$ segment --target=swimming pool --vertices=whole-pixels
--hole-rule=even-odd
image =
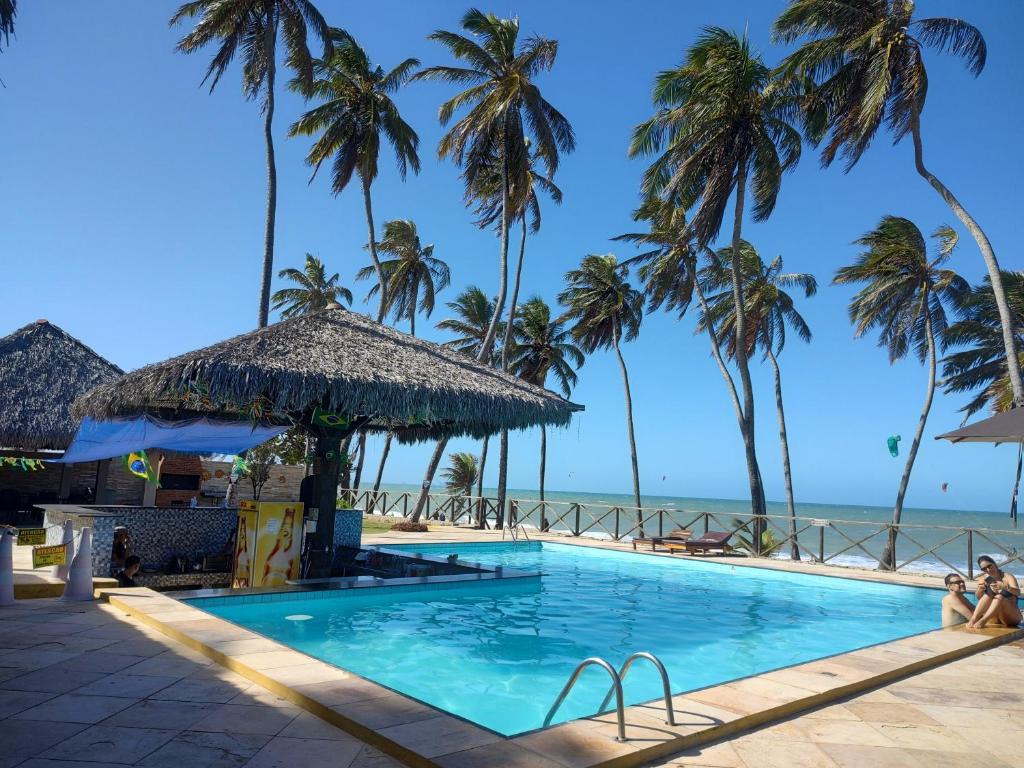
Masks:
[[[192,599],[189,604],[508,737],[538,728],[575,665],[587,656],[600,655],[617,667],[633,651],[656,653],[667,668],[676,694],[938,628],[938,595],[935,590],[732,566],[725,561],[699,562],[546,542],[508,543],[418,545],[395,547],[435,555],[456,552],[470,561],[541,571],[542,577],[459,585],[446,584],[347,591],[312,598],[291,594],[269,603],[250,596]],[[556,723],[593,714],[610,686],[607,674],[596,668],[586,671],[552,722]],[[659,697],[661,681],[649,666],[637,663],[624,683],[627,705]],[[297,614],[313,617],[302,622],[285,618]]]

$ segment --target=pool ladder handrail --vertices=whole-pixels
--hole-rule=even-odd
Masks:
[[[599,657],[589,657],[579,664],[572,674],[549,711],[542,726],[547,727],[585,668],[591,665],[597,665],[606,670],[612,679],[612,686],[599,707],[597,714],[603,713],[611,697],[615,695],[618,732],[616,740],[622,742],[627,741],[625,730],[625,719],[623,697],[623,680],[635,661],[642,659],[650,661],[656,668],[661,678],[668,725],[676,727],[669,676],[663,663],[653,653],[642,651],[631,654],[624,662],[619,671],[615,670],[610,663]]]
[[[661,678],[663,689],[663,695],[667,717],[667,725],[676,726],[672,701],[672,696],[668,673],[664,665],[654,654],[644,651],[634,653],[627,658],[618,672],[620,683],[624,681],[633,663],[640,659],[648,660],[654,665]],[[598,710],[598,714],[603,713],[614,691],[614,686],[604,698]]]
[[[529,541],[529,537],[527,532],[523,523],[517,520],[517,521],[508,526],[507,529],[514,543],[518,543],[518,539],[517,530],[521,531],[523,538],[527,541]],[[502,528],[502,538],[504,541],[506,528]]]
[[[615,741],[626,742],[623,695],[621,679],[618,673],[610,663],[599,657],[589,657],[582,661],[576,668],[550,709],[543,723],[543,727],[548,727],[556,712],[564,701],[584,670],[589,666],[594,665],[599,666],[609,673],[612,680],[612,692],[615,693],[618,733]]]

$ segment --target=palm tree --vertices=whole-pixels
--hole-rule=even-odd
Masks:
[[[183,4],[170,19],[172,26],[187,18],[200,17],[193,30],[178,42],[177,51],[190,54],[214,42],[218,48],[207,69],[203,82],[210,80],[210,92],[214,89],[239,49],[243,53],[243,91],[249,100],[263,95],[264,130],[268,184],[263,265],[258,316],[258,327],[265,327],[268,322],[273,265],[277,188],[276,166],[272,133],[277,52],[276,47],[279,31],[287,50],[287,62],[305,82],[311,83],[313,73],[312,58],[307,46],[308,29],[324,43],[323,60],[331,56],[331,47],[328,26],[315,6],[308,0],[193,0]]]
[[[473,486],[477,481],[479,474],[476,457],[472,453],[464,452],[456,452],[449,455],[450,463],[449,467],[441,471],[445,481],[446,490],[451,494],[459,497],[459,512],[453,515],[453,519],[461,514],[465,497],[472,496]]]
[[[542,298],[535,296],[520,307],[519,316],[513,331],[513,340],[509,351],[510,369],[515,375],[537,386],[544,387],[549,373],[554,375],[563,394],[568,398],[577,380],[575,369],[581,367],[585,360],[584,354],[573,340],[570,331],[566,329],[560,319],[552,319],[550,308]],[[541,428],[539,478],[539,498],[542,503],[545,499],[546,427],[542,423]]]
[[[337,272],[327,278],[324,264],[316,256],[306,253],[304,267],[301,271],[293,268],[287,268],[280,271],[277,277],[295,282],[299,287],[282,289],[275,292],[272,297],[274,311],[283,308],[282,318],[286,319],[322,309],[332,302],[352,304],[352,295],[350,290],[338,284],[340,278]]]
[[[769,264],[765,265],[756,249],[744,240],[741,247],[741,269],[744,279],[745,309],[748,323],[747,348],[748,356],[761,348],[773,371],[787,507],[790,520],[790,558],[800,560],[788,438],[783,402],[780,370],[777,358],[784,348],[787,326],[791,327],[802,341],[810,343],[812,334],[801,314],[796,310],[793,298],[785,289],[800,288],[806,298],[816,294],[817,284],[813,275],[802,273],[783,273],[782,257],[778,256]],[[722,248],[702,271],[701,277],[706,289],[720,292],[710,300],[711,310],[702,320],[702,324],[712,323],[725,342],[730,357],[735,357],[735,330],[736,318],[731,292],[731,250]]]
[[[614,255],[586,255],[578,269],[566,273],[567,288],[559,294],[558,300],[566,308],[558,322],[574,321],[571,330],[572,338],[587,355],[599,349],[613,348],[618,359],[624,386],[627,427],[630,449],[638,534],[643,537],[643,518],[639,479],[637,453],[634,433],[631,394],[627,369],[620,347],[621,342],[634,340],[638,335],[643,313],[644,296],[628,283],[628,267],[619,263]]]
[[[920,119],[929,83],[923,57],[925,47],[962,57],[969,71],[977,77],[985,66],[987,50],[981,31],[961,19],[940,17],[914,18],[915,3],[904,0],[862,0],[842,4],[829,0],[793,0],[774,25],[774,36],[787,45],[807,37],[807,41],[783,62],[784,72],[814,83],[808,102],[806,126],[809,139],[816,144],[823,142],[822,164],[828,166],[841,154],[848,172],[859,160],[884,122],[897,144],[910,133],[913,143],[916,170],[936,191],[978,243],[995,296],[1014,401],[1024,404],[1024,395],[1012,314],[994,250],[986,234],[953,193],[924,165]]]
[[[892,528],[880,563],[885,570],[895,569],[895,541],[910,476],[933,399],[936,380],[937,349],[945,349],[947,322],[945,304],[958,301],[969,289],[968,283],[951,270],[940,268],[949,258],[957,242],[956,232],[947,226],[939,227],[932,236],[939,243],[936,257],[929,261],[926,240],[918,228],[906,218],[885,216],[876,228],[854,242],[864,248],[853,265],[841,268],[833,279],[836,284],[866,284],[853,298],[849,306],[850,319],[855,326],[855,337],[861,337],[874,328],[879,330],[879,345],[887,349],[892,364],[912,351],[921,362],[927,362],[929,374],[925,401],[901,480],[894,508]]]
[[[428,318],[433,311],[436,293],[450,285],[450,271],[445,262],[433,256],[434,245],[422,245],[415,222],[409,220],[394,220],[383,223],[384,238],[376,244],[378,251],[394,257],[378,263],[388,290],[384,304],[385,314],[390,313],[396,323],[402,320],[408,320],[410,324],[410,333],[415,336],[415,319],[417,312],[423,312]],[[361,269],[357,274],[358,281],[375,276],[376,268],[374,264]],[[381,283],[377,282],[369,291],[367,299],[379,293]]]
[[[740,253],[748,180],[752,188],[754,221],[762,221],[772,213],[784,172],[796,166],[802,145],[798,131],[788,123],[795,104],[795,88],[775,79],[760,57],[752,52],[747,38],[721,28],[707,27],[689,51],[683,65],[658,76],[653,96],[660,111],[635,129],[629,153],[633,156],[660,153],[643,177],[644,195],[677,199],[684,209],[697,207],[689,225],[699,247],[705,247],[719,234],[729,199],[736,193],[732,232],[733,300],[737,313],[736,338],[746,338],[743,289],[740,271]],[[736,363],[744,399],[736,414],[744,444],[754,516],[766,514],[763,486],[757,461],[754,428],[754,400],[745,344],[737,344]]]
[[[946,339],[950,347],[969,347],[946,356],[943,361],[943,387],[946,392],[979,392],[963,409],[966,419],[986,407],[995,412],[1008,410],[1014,406],[1013,393],[1007,369],[1000,314],[990,282],[986,277],[981,285],[975,287],[961,297],[955,308],[958,320],[947,328]],[[1024,272],[1003,271],[1001,275],[1017,336],[1016,341],[1018,350],[1024,343]]]
[[[457,337],[444,344],[477,359],[492,322],[496,302],[488,298],[478,286],[470,286],[453,301],[446,304],[456,317],[443,320],[437,324],[437,328],[456,334]],[[477,497],[481,499],[478,503],[478,527],[485,527],[485,518],[482,497],[484,473],[488,449],[489,436],[485,435],[482,441],[476,492]],[[499,322],[496,336],[503,336],[503,323]],[[489,361],[492,365],[498,357],[493,349]]]
[[[517,184],[510,189],[510,201],[513,211],[513,220],[519,220],[521,227],[519,252],[515,270],[508,319],[504,324],[504,332],[501,343],[501,368],[509,371],[508,351],[512,343],[512,332],[515,322],[528,231],[526,222],[529,216],[529,231],[534,234],[540,230],[541,212],[538,193],[542,192],[549,196],[555,204],[561,204],[562,192],[554,183],[537,172],[538,165],[536,156],[530,153],[530,143],[527,138],[526,144],[529,165],[522,184]],[[477,224],[482,228],[489,227],[500,221],[503,208],[501,162],[496,158],[477,174],[473,188],[467,191],[467,201],[476,201]],[[499,469],[496,505],[499,510],[504,510],[506,497],[508,446],[508,429],[500,432]]]
[[[392,145],[401,178],[405,180],[409,167],[418,174],[420,167],[417,151],[419,140],[417,135],[401,116],[391,96],[410,79],[420,61],[409,57],[388,72],[373,63],[351,35],[334,27],[330,31],[334,50],[330,59],[313,61],[314,79],[310,86],[300,77],[292,81],[291,87],[309,98],[318,98],[322,103],[302,115],[290,128],[289,135],[318,136],[306,158],[315,176],[324,162],[332,159],[332,193],[339,196],[356,174],[361,182],[368,233],[368,248],[378,283],[380,299],[377,316],[378,323],[384,319],[387,292],[384,274],[378,256],[370,186],[378,175],[380,146],[383,138]]]
[[[429,37],[446,47],[464,66],[435,66],[418,73],[414,79],[433,79],[470,86],[439,108],[439,120],[444,127],[460,109],[467,111],[441,139],[438,149],[439,158],[449,158],[460,167],[469,199],[478,188],[478,177],[489,172],[496,157],[500,163],[502,203],[500,230],[499,287],[495,313],[480,351],[480,360],[489,359],[506,301],[509,229],[514,214],[512,189],[525,189],[530,164],[526,142],[529,133],[536,158],[543,164],[548,180],[556,173],[560,152],[570,152],[576,147],[572,125],[541,93],[534,80],[537,75],[552,68],[557,56],[558,42],[534,35],[519,46],[519,21],[470,8],[460,22],[465,34],[439,30]],[[440,440],[428,465],[412,519],[418,520],[427,499],[429,487],[448,442]]]

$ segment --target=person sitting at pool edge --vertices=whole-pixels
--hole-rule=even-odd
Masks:
[[[949,593],[941,599],[941,607],[942,627],[949,627],[969,622],[973,616],[975,608],[964,595],[966,591],[966,584],[962,576],[956,573],[950,573],[945,577],[944,582]]]
[[[117,573],[116,577],[119,587],[136,587],[137,585],[133,578],[140,569],[141,565],[141,560],[139,556],[135,555],[129,555],[124,562],[124,568]]]
[[[977,606],[967,625],[968,628],[984,628],[988,623],[1009,627],[1017,627],[1024,618],[1018,607],[1018,600],[1021,591],[1018,582],[1014,576],[999,569],[992,557],[982,555],[977,562],[983,573],[977,580],[976,594],[978,601]]]

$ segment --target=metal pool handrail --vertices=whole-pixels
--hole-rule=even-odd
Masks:
[[[575,684],[585,668],[592,665],[596,665],[606,670],[612,678],[613,691],[616,699],[616,706],[618,733],[615,741],[626,742],[623,695],[621,680],[619,675],[611,664],[599,657],[589,657],[579,664],[572,674],[549,711],[543,723],[543,727],[548,727],[555,714]]]
[[[667,671],[664,665],[656,656],[649,652],[635,652],[627,658],[618,672],[620,683],[625,680],[626,676],[634,661],[641,659],[645,659],[651,662],[657,670],[661,678],[668,725],[675,726],[674,710],[672,700],[671,688]],[[610,689],[599,706],[598,713],[603,712],[615,690]]]

